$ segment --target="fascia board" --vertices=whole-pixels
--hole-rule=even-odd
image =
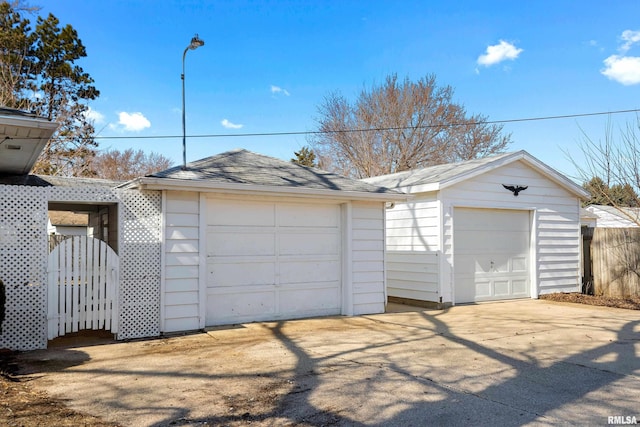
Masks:
[[[398,190],[409,194],[424,193],[438,191],[441,189],[441,182],[434,182],[436,183],[419,184],[395,188]]]
[[[413,197],[409,194],[401,193],[376,193],[317,189],[302,187],[286,187],[231,183],[213,183],[209,181],[185,180],[166,178],[141,177],[120,186],[120,188],[132,189],[136,188],[154,190],[195,191],[255,195],[288,195],[305,198],[338,199],[342,200],[377,201],[405,201]]]
[[[525,154],[525,160],[540,172],[548,178],[579,197],[584,200],[588,200],[591,196],[589,192],[568,178],[531,156]]]
[[[39,129],[47,129],[52,131],[52,133],[58,128],[59,124],[45,119],[24,117],[4,116],[0,116],[0,123],[4,125],[11,126],[32,128]]]
[[[489,163],[479,166],[476,168],[448,179],[440,182],[440,188],[443,189],[455,185],[459,183],[483,174],[487,172],[508,164],[520,159],[523,158],[524,151],[514,152],[512,155],[501,158]]]

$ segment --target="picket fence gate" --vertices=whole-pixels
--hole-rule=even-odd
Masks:
[[[104,329],[116,334],[118,330],[117,307],[117,292],[119,280],[119,256],[102,240],[85,236],[72,236],[64,240],[54,247],[48,258],[48,339],[52,339],[67,333],[90,329]]]

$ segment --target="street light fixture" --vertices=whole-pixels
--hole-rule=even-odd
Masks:
[[[204,45],[204,41],[199,38],[197,34],[191,39],[190,44],[185,48],[182,59],[182,72],[181,76],[182,84],[182,111],[183,149],[183,165],[182,169],[186,171],[186,124],[185,101],[185,61],[186,55],[188,50],[194,50]]]

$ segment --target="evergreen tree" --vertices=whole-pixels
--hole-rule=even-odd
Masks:
[[[301,150],[293,153],[297,156],[290,161],[300,165],[311,167],[317,167],[316,158],[315,153],[309,147],[305,146],[301,148]]]
[[[31,111],[60,124],[32,171],[41,174],[91,176],[90,163],[96,152],[97,144],[94,138],[93,124],[86,118],[87,102],[97,98],[99,94],[90,75],[77,65],[77,61],[87,56],[86,50],[77,33],[71,25],[61,26],[59,20],[50,13],[46,18],[38,17],[35,29],[31,29],[29,20],[21,15],[25,12],[33,12],[33,9],[21,8],[5,1],[0,4],[0,74],[1,104],[8,107]]]
[[[28,93],[32,86],[35,59],[33,52],[34,36],[29,25],[29,19],[23,19],[19,12],[15,11],[9,3],[3,1],[0,5],[0,106],[24,110],[31,110],[31,105]]]
[[[599,177],[594,177],[590,180],[582,185],[592,196],[586,203],[586,205],[600,205],[622,207],[638,207],[639,198],[631,185],[627,183],[621,184],[615,184],[610,186]]]
[[[37,89],[43,96],[34,101],[35,110],[39,115],[58,122],[61,126],[49,142],[34,169],[35,173],[86,176],[91,175],[90,164],[98,145],[93,137],[94,131],[93,124],[84,116],[89,107],[84,102],[98,98],[99,92],[93,85],[94,80],[75,62],[86,56],[86,50],[71,24],[61,27],[58,19],[50,13],[46,20],[39,16],[35,32],[36,41],[34,53],[37,59],[36,67],[37,75]]]

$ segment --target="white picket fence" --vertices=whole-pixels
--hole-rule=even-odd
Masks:
[[[87,329],[104,329],[116,334],[118,329],[117,312],[117,291],[119,280],[119,262],[117,254],[104,241],[86,236],[72,236],[59,243],[50,253],[48,259],[48,339]]]

